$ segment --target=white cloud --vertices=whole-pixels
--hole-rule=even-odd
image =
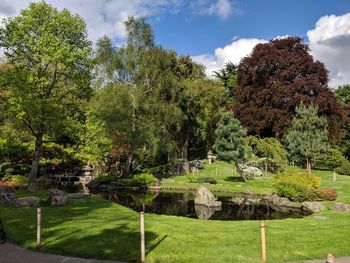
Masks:
[[[68,0],[64,1],[54,0],[46,0],[46,2],[59,9],[66,8],[70,10],[74,14],[78,14],[84,18],[87,26],[90,39],[94,42],[100,37],[107,35],[113,38],[125,38],[124,21],[130,16],[155,16],[170,10],[169,12],[176,12],[181,4],[182,0],[114,0]],[[4,17],[18,14],[20,9],[26,8],[30,2],[37,2],[40,0],[0,0],[0,16],[3,15]]]
[[[241,13],[241,11],[237,8],[236,8],[231,0],[195,0],[197,1],[192,1],[191,5],[193,13],[201,15],[211,15],[217,16],[223,19],[227,18],[234,13]]]
[[[242,58],[250,54],[254,47],[259,43],[263,43],[267,42],[266,40],[253,38],[243,38],[234,41],[230,44],[222,48],[216,48],[213,54],[204,54],[192,57],[197,62],[202,64],[206,66],[206,75],[211,76],[213,71],[216,71],[222,68],[226,63],[231,62],[235,64],[238,64]]]
[[[325,64],[330,73],[330,80],[329,84],[332,88],[336,88],[339,85],[350,83],[350,12],[341,16],[330,15],[321,17],[317,22],[314,29],[308,31],[307,34],[309,41],[312,55]]]

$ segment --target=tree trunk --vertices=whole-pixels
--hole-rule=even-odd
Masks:
[[[29,176],[29,183],[28,190],[32,192],[33,191],[36,189],[36,182],[39,170],[39,161],[41,154],[42,150],[42,146],[43,142],[42,139],[42,135],[38,135],[40,136],[36,137],[34,154],[33,156],[31,168]]]
[[[122,176],[126,176],[129,175],[130,172],[132,168],[133,156],[133,154],[130,154],[128,157],[127,162],[126,160],[125,170],[125,174]]]
[[[235,166],[236,170],[240,176],[241,176],[244,181],[245,182],[249,181],[248,180],[239,167],[238,162],[235,162]]]

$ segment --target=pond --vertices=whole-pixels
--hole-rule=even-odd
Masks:
[[[302,217],[306,214],[298,213],[292,213],[284,214],[269,207],[267,203],[263,202],[258,198],[250,196],[248,201],[245,195],[227,194],[221,194],[217,196],[218,200],[222,202],[222,206],[213,208],[194,204],[194,192],[190,191],[176,192],[154,192],[150,191],[146,192],[128,192],[122,191],[109,194],[96,194],[101,197],[110,200],[139,212],[143,211],[147,213],[151,213],[163,215],[170,215],[207,220],[265,220]]]

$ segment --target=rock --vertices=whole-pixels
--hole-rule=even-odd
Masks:
[[[195,198],[194,203],[198,205],[202,205],[210,207],[219,207],[221,206],[221,202],[216,200],[215,196],[213,195],[211,191],[206,188],[202,186],[197,191],[195,195]]]
[[[68,200],[67,196],[64,195],[64,191],[56,189],[50,189],[48,190],[50,194],[49,199],[50,204],[53,205],[64,206],[68,204]]]
[[[76,193],[72,194],[69,194],[65,195],[66,198],[71,199],[80,199],[87,198],[88,196],[88,195],[80,193]]]
[[[306,201],[302,203],[302,209],[307,211],[311,213],[317,213],[321,211],[326,209],[324,205],[322,203],[318,202],[310,202]]]
[[[24,197],[22,198],[17,198],[13,200],[10,204],[16,207],[38,207],[40,204],[40,199],[36,197]]]
[[[14,200],[16,198],[15,191],[12,187],[6,186],[0,186],[0,204],[8,204]]]
[[[332,204],[331,210],[340,211],[341,211],[345,212],[350,211],[350,204],[336,203],[333,206]]]
[[[277,211],[279,211],[283,213],[288,213],[298,211],[296,212],[301,212],[302,210],[302,204],[297,202],[293,202],[288,199],[289,198],[280,197],[276,195],[268,195],[263,198],[263,200],[265,200],[271,208]]]

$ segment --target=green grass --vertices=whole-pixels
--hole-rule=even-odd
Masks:
[[[52,253],[80,257],[132,261],[137,261],[139,254],[139,216],[136,212],[106,200],[91,198],[85,200],[72,200],[67,207],[43,207],[43,243],[40,250]],[[172,216],[165,216],[145,214],[147,262],[214,262],[244,262],[251,263],[260,262],[260,230],[258,221],[204,221]],[[286,262],[317,258],[324,258],[327,253],[332,253],[338,256],[350,255],[350,213],[338,213],[330,211],[326,211],[318,215],[326,216],[326,220],[319,220],[314,216],[298,219],[275,220],[266,222],[268,262]],[[0,205],[0,216],[3,221],[10,240],[26,247],[35,248],[36,229],[35,224],[36,213],[34,208],[8,208]]]
[[[83,200],[71,200],[69,205],[65,207],[43,207],[43,243],[39,250],[52,253],[79,257],[129,261],[136,262],[140,253],[139,214],[129,209],[106,200],[94,198]],[[202,262],[232,262],[259,263],[261,250],[260,235],[260,221],[205,221],[172,216],[145,214],[147,262],[187,262],[191,263]],[[327,253],[331,253],[337,256],[350,256],[350,213],[333,212],[328,210],[318,214],[299,219],[290,219],[266,221],[266,230],[268,262],[274,263],[285,262],[298,262],[309,259],[325,258]],[[11,208],[0,206],[0,217],[3,221],[10,240],[28,248],[36,248],[36,213],[34,208]],[[271,185],[274,175],[268,175],[246,184],[236,179],[224,180],[231,176],[232,170],[231,166],[224,163],[216,162],[216,164],[206,168],[200,172],[208,177],[218,164],[223,168],[216,178],[223,184],[210,187],[224,187],[229,190],[240,191],[247,189],[253,190],[259,193],[269,193],[273,191]],[[350,177],[340,175],[335,185],[332,181],[332,171],[314,171],[315,175],[321,176],[323,188],[334,188],[338,193],[338,201],[350,203]],[[183,176],[177,176],[173,185],[186,186]],[[44,200],[47,198],[47,193],[42,191],[33,194]],[[25,196],[29,194],[25,191],[18,191],[17,196]],[[288,167],[288,171],[300,171],[300,168]]]

